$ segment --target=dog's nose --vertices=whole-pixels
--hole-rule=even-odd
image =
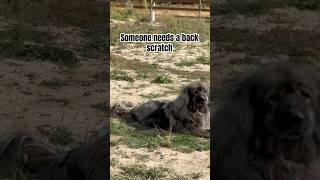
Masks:
[[[200,102],[204,102],[206,98],[203,96],[201,96],[198,98]]]
[[[302,112],[296,111],[294,112],[289,112],[288,115],[288,119],[292,125],[294,125],[299,126],[304,119],[305,118]]]

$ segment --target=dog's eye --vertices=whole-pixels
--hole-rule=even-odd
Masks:
[[[310,98],[311,97],[310,93],[306,90],[301,90],[300,93],[301,96],[305,98]]]

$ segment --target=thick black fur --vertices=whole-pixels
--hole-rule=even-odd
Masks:
[[[133,109],[130,114],[132,119],[139,122],[143,123],[145,126],[152,127],[156,127],[161,129],[168,130],[170,125],[168,118],[165,115],[164,110],[165,102],[155,101],[151,100],[153,101],[149,101],[143,104],[137,108]]]
[[[300,65],[283,63],[281,64],[271,65],[260,69],[237,84],[226,103],[214,114],[213,123],[214,131],[214,142],[213,147],[214,151],[213,170],[213,179],[218,180],[320,180],[319,156],[320,152],[320,126],[319,105],[320,101],[319,74],[308,68],[303,67]]]
[[[110,170],[108,166],[109,156],[108,146],[107,142],[108,134],[106,133],[101,134],[92,141],[83,144],[71,150],[65,150],[53,145],[44,137],[35,130],[20,130],[4,134],[0,136],[0,178],[20,177],[21,173],[28,175],[33,179],[38,180],[104,180],[108,179]]]
[[[153,101],[149,101],[143,104],[132,109],[129,113],[132,119],[137,121],[146,126],[159,128],[161,129],[179,133],[182,132],[190,132],[196,135],[200,136],[209,137],[209,130],[205,128],[209,127],[210,116],[209,105],[208,88],[204,84],[199,81],[195,81],[184,87],[181,93],[175,100],[168,102]]]

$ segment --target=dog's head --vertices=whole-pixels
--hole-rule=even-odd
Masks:
[[[266,128],[268,132],[274,136],[278,137],[285,140],[299,140],[309,136],[312,134],[314,125],[315,123],[317,98],[315,96],[317,92],[308,81],[301,78],[290,79],[288,75],[287,77],[278,79],[275,81],[273,83],[262,96],[261,98],[263,106],[260,110],[261,115],[263,118],[263,124]]]
[[[239,109],[242,109],[241,115],[246,115],[246,117],[238,117],[244,121],[239,123],[247,127],[243,127],[247,134],[256,135],[266,138],[272,138],[278,141],[289,141],[293,142],[300,141],[313,136],[319,127],[319,114],[319,82],[315,77],[317,76],[312,71],[304,69],[294,64],[278,64],[266,68],[248,77],[245,81],[241,82],[236,94],[239,102]]]
[[[285,140],[299,140],[309,136],[312,134],[314,127],[318,102],[317,91],[318,91],[314,83],[309,81],[310,80],[293,72],[287,72],[286,76],[280,75],[275,79],[272,80],[269,84],[265,84],[265,89],[260,100],[262,100],[261,104],[263,104],[262,108],[259,110],[263,119],[263,124],[270,134]]]
[[[213,124],[215,136],[214,139],[214,152],[218,170],[215,171],[219,178],[236,179],[242,175],[250,173],[250,176],[242,176],[243,177],[255,177],[263,179],[311,179],[305,178],[304,173],[308,172],[315,161],[319,162],[320,142],[319,100],[320,90],[318,75],[311,69],[301,64],[294,64],[287,63],[283,64],[276,64],[262,67],[238,83],[232,90],[233,92],[228,96],[229,100],[218,110],[214,113]],[[253,174],[258,176],[251,176]]]
[[[208,89],[204,84],[199,81],[196,81],[189,84],[189,85],[184,88],[183,93],[184,94],[188,97],[188,104],[187,106],[190,112],[196,112],[197,111],[206,113],[208,111],[209,97],[208,93]]]

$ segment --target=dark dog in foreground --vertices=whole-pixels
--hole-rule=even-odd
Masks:
[[[21,174],[25,174],[36,180],[107,180],[109,171],[108,162],[109,156],[107,148],[107,134],[105,133],[92,142],[84,144],[72,150],[68,151],[63,150],[60,148],[51,144],[41,134],[36,131],[23,131],[23,130],[5,134],[0,137],[0,178],[6,178],[13,177],[16,179]]]
[[[266,67],[252,74],[237,85],[230,97],[230,100],[219,110],[215,113],[213,121],[214,131],[214,153],[213,179],[218,180],[320,180],[320,174],[319,158],[320,152],[320,98],[320,86],[319,75],[311,69],[307,69],[295,64],[279,64]]]
[[[209,128],[210,115],[209,104],[208,90],[203,83],[197,81],[193,82],[184,88],[181,94],[174,100],[169,102],[151,101],[145,103],[139,106],[132,109],[129,113],[131,119],[137,121],[146,126],[160,128],[158,129],[168,130],[171,132],[181,133],[185,132],[204,137],[209,137]]]

